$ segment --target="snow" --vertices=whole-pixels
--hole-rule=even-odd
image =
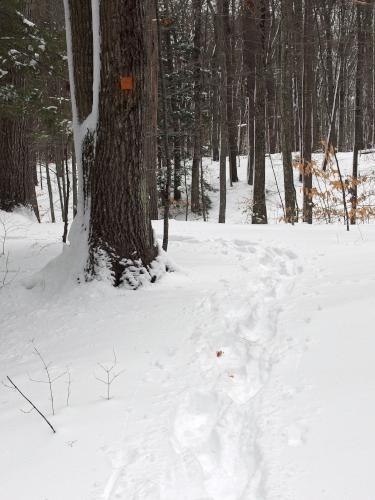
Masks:
[[[16,11],[19,16],[21,17],[24,24],[29,27],[35,27],[35,24],[26,18],[21,12],[17,11]]]
[[[93,35],[93,100],[91,113],[85,119],[81,124],[79,118],[75,90],[74,65],[71,24],[71,20],[70,9],[68,0],[64,0],[65,24],[66,29],[67,51],[72,109],[72,117],[73,133],[77,165],[78,189],[78,196],[77,215],[70,231],[69,239],[71,243],[67,253],[72,254],[66,258],[76,260],[77,264],[75,270],[67,269],[67,273],[73,271],[72,275],[74,279],[81,279],[86,265],[86,258],[88,251],[88,238],[90,211],[90,197],[84,200],[83,185],[82,148],[83,142],[88,134],[92,134],[95,144],[96,138],[96,133],[99,115],[99,103],[101,63],[100,52],[101,48],[99,0],[91,0],[92,21]]]
[[[113,288],[99,281],[79,285],[71,279],[69,248],[64,246],[65,257],[61,258],[62,223],[49,224],[47,209],[42,210],[44,223],[38,225],[27,211],[0,215],[7,231],[4,250],[8,257],[8,272],[4,280],[5,256],[0,257],[0,284],[1,324],[0,379],[5,382],[7,374],[55,425],[55,436],[36,412],[22,413],[30,408],[15,391],[0,385],[0,497],[9,500],[339,500],[372,500],[375,489],[372,466],[375,435],[373,431],[375,368],[373,361],[375,342],[371,327],[374,322],[375,277],[374,268],[375,226],[363,224],[347,233],[343,225],[287,226],[278,222],[281,212],[272,172],[268,167],[267,187],[270,219],[276,223],[259,227],[247,224],[243,206],[252,195],[245,181],[245,158],[239,170],[241,182],[228,189],[227,224],[217,224],[218,193],[210,193],[213,203],[208,222],[171,220],[169,254],[174,271],[136,291]],[[44,367],[32,349],[37,346],[54,376],[64,375],[53,384],[56,415],[52,417],[47,384],[32,381],[45,379]],[[112,373],[119,374],[111,385],[110,400],[105,399],[106,386],[96,379],[106,375],[100,365],[111,367],[114,351],[117,363]],[[218,166],[207,161],[211,181],[217,184]],[[278,180],[282,169],[279,156],[273,158]],[[153,223],[157,238],[162,237],[162,221]],[[372,158],[362,157],[362,168],[373,168]],[[344,171],[350,164],[350,154],[340,156]],[[47,195],[38,197],[40,205],[46,205]],[[69,375],[71,379],[69,403],[67,407]]]

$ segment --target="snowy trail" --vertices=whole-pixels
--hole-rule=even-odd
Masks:
[[[373,425],[375,415],[374,392],[374,363],[375,339],[373,334],[375,293],[375,267],[373,261],[375,242],[373,228],[355,229],[349,234],[339,231],[335,234],[322,228],[318,233],[306,234],[304,271],[291,294],[284,301],[284,310],[279,319],[280,334],[287,340],[287,353],[274,370],[264,395],[263,413],[260,417],[260,441],[266,453],[267,500],[326,500],[373,500],[375,488],[373,472],[373,455],[375,447],[375,436]],[[315,251],[306,251],[309,245],[313,248],[315,242]],[[300,253],[304,248],[299,240]]]
[[[203,286],[199,269],[192,275],[190,285],[196,292],[198,298],[184,304],[183,311],[174,311],[174,315],[184,314],[194,319],[184,342],[167,357],[159,357],[144,376],[145,386],[135,394],[120,443],[110,450],[113,468],[101,492],[95,494],[94,499],[158,500],[201,500],[218,499],[222,500],[261,499],[262,479],[262,459],[256,422],[261,393],[272,368],[279,310],[278,299],[292,286],[296,268],[295,254],[282,248],[266,247],[244,240],[227,241],[223,239],[198,240],[192,237],[176,237],[172,244],[178,257],[179,250],[187,256],[199,242],[199,252],[210,260],[211,276]],[[145,389],[148,397],[144,398]]]
[[[114,290],[103,283],[76,286],[26,289],[23,283],[44,261],[59,252],[57,227],[48,226],[51,234],[43,238],[42,227],[30,224],[28,240],[14,239],[9,246],[13,265],[20,268],[19,276],[3,295],[2,350],[0,354],[0,378],[11,375],[43,410],[50,415],[46,386],[30,381],[42,378],[41,365],[32,353],[32,339],[58,375],[69,366],[72,375],[71,402],[66,408],[66,379],[59,379],[54,388],[57,414],[51,420],[59,431],[52,440],[36,416],[20,413],[23,406],[18,397],[4,388],[0,394],[0,427],[12,430],[1,436],[5,450],[15,448],[14,458],[0,454],[3,469],[22,470],[28,487],[27,500],[46,498],[53,500],[243,500],[261,500],[265,472],[258,420],[263,407],[262,396],[273,366],[280,354],[278,320],[282,298],[294,285],[298,264],[295,254],[274,240],[263,241],[261,233],[256,236],[246,227],[198,223],[174,223],[171,233],[170,256],[179,266],[177,272],[168,274],[157,284],[138,291]],[[111,401],[102,401],[103,387],[97,381],[98,363],[112,362],[112,349],[116,350],[118,369],[126,371],[113,385]],[[23,485],[10,474],[0,479],[0,486],[7,500],[24,500]],[[54,481],[40,480],[44,476],[53,477]],[[53,454],[54,461],[45,460]]]
[[[28,236],[22,240],[15,231],[8,243],[11,270],[18,270],[14,281],[1,292],[1,325],[0,380],[9,374],[48,416],[58,431],[53,437],[35,413],[25,414],[18,410],[28,410],[18,396],[0,385],[0,492],[6,500],[315,500],[373,500],[375,485],[371,468],[375,441],[374,366],[375,338],[373,334],[375,293],[374,227],[363,227],[347,234],[342,227],[257,227],[177,222],[171,224],[170,256],[180,267],[154,285],[137,291],[115,290],[100,282],[79,286],[26,289],[23,281],[59,252],[59,228],[51,225],[44,227],[19,219]],[[44,377],[39,360],[32,354],[32,339],[58,375],[69,366],[72,377],[70,405],[66,406],[66,377],[57,380],[55,387],[56,416],[51,416],[47,386],[30,381]],[[98,363],[112,362],[112,348],[116,350],[119,370],[126,370],[113,384],[111,401],[103,400],[103,385],[97,382]]]

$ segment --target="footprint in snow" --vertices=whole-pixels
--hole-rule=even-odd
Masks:
[[[298,424],[292,424],[285,429],[285,433],[284,434],[286,438],[288,446],[293,447],[298,447],[304,445],[306,441],[306,435],[307,429],[302,426]]]

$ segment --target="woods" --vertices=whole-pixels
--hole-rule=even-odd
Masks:
[[[246,157],[251,219],[252,224],[268,224],[266,178],[272,156],[281,154],[283,165],[282,193],[278,184],[282,213],[279,222],[291,223],[351,220],[352,224],[373,218],[374,209],[365,193],[372,192],[367,179],[357,168],[360,151],[375,149],[375,68],[375,18],[373,1],[336,0],[328,4],[319,0],[217,0],[149,0],[142,5],[127,5],[133,21],[127,22],[119,5],[95,7],[96,2],[64,2],[71,31],[71,77],[69,81],[62,6],[57,0],[35,4],[24,0],[5,0],[1,6],[2,33],[6,34],[0,50],[0,122],[1,133],[0,208],[9,211],[20,205],[30,207],[40,219],[35,187],[48,187],[51,221],[55,222],[55,203],[60,203],[62,218],[68,224],[78,212],[89,247],[85,277],[93,276],[108,257],[116,285],[122,281],[127,266],[141,261],[146,273],[157,252],[151,233],[150,219],[165,218],[163,249],[168,248],[168,219],[181,216],[208,219],[211,186],[207,173],[207,160],[218,162],[217,174],[220,179],[220,223],[225,222],[227,188],[237,183],[241,157]],[[352,173],[343,176],[335,152],[353,151]],[[334,208],[327,208],[333,198],[339,169],[341,197]],[[58,201],[50,185],[56,181],[58,186]],[[68,210],[70,188],[75,209]],[[321,187],[320,175],[325,176],[326,190]],[[71,120],[68,101],[72,102],[74,112]]]
[[[375,0],[0,0],[0,500],[373,500],[375,481],[371,466],[375,444],[374,364],[375,142]]]

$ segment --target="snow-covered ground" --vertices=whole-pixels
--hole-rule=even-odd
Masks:
[[[279,223],[261,227],[248,225],[241,207],[251,194],[245,181],[245,160],[240,168],[241,182],[228,190],[227,225],[217,225],[218,193],[211,193],[213,204],[208,223],[172,221],[169,253],[176,269],[158,282],[135,292],[112,288],[101,282],[73,286],[62,279],[58,289],[48,285],[27,289],[28,278],[61,252],[62,224],[37,224],[24,214],[0,214],[8,230],[4,252],[9,253],[7,275],[1,272],[0,307],[1,322],[0,379],[5,383],[0,388],[0,500],[374,500],[375,482],[371,467],[375,446],[375,376],[373,324],[375,320],[375,226],[363,225],[347,233],[342,225],[288,226]],[[40,416],[33,412],[17,393],[6,386],[7,374],[48,417],[57,430],[54,435]],[[51,377],[59,377],[53,385],[55,416],[51,416],[48,384],[34,381],[46,380],[42,364],[34,350],[35,346],[50,365]],[[268,169],[269,215],[275,222],[280,215],[272,170]],[[98,380],[113,363],[115,351],[116,361],[109,402],[106,398],[106,386]],[[210,167],[211,182],[217,183],[217,166]],[[275,171],[280,180],[281,163],[275,156]],[[156,222],[155,231],[160,238],[163,224]],[[6,269],[6,258],[0,257],[0,269]]]

